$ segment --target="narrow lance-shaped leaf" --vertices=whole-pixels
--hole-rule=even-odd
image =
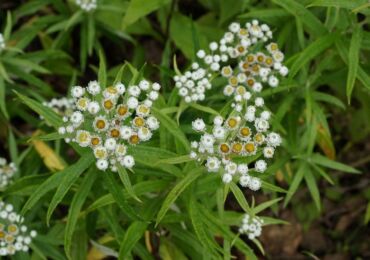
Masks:
[[[170,207],[176,200],[185,189],[195,180],[199,177],[203,170],[198,168],[199,169],[195,169],[188,173],[187,174],[183,179],[178,182],[175,186],[169,193],[165,199],[159,212],[157,216],[156,222],[157,226],[159,223],[163,218],[166,214]]]
[[[348,56],[348,75],[347,79],[346,92],[348,100],[349,104],[351,100],[351,97],[358,71],[359,63],[359,53],[361,45],[362,37],[362,32],[361,27],[357,25],[354,30],[351,41]]]
[[[92,154],[90,154],[82,157],[77,163],[70,167],[69,171],[65,174],[64,175],[62,179],[58,185],[58,188],[53,197],[52,200],[49,205],[47,212],[47,215],[46,220],[49,225],[49,221],[52,214],[55,209],[62,200],[69,190],[73,184],[78,178],[87,168],[93,164],[94,160]]]
[[[85,176],[79,188],[74,196],[69,209],[64,240],[66,254],[70,257],[71,249],[71,245],[73,234],[75,230],[79,215],[82,207],[89,193],[91,188],[95,181],[98,175],[97,174],[96,169],[92,168]]]

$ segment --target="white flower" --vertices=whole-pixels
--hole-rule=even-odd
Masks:
[[[97,7],[97,0],[75,0],[75,3],[80,6],[80,8],[87,12],[89,12],[95,10]]]
[[[228,173],[224,174],[222,177],[222,181],[225,183],[230,183],[232,180],[232,175]]]
[[[141,80],[139,84],[140,89],[144,90],[145,91],[149,89],[150,85],[150,83],[146,80]]]
[[[133,133],[132,128],[131,128],[127,126],[122,126],[120,129],[120,134],[121,138],[125,139],[126,140],[131,137],[132,133]]]
[[[101,88],[98,82],[96,81],[90,81],[88,84],[87,90],[90,94],[94,96],[95,95],[99,94],[101,90]]]
[[[255,126],[257,131],[260,132],[264,132],[268,130],[269,126],[269,125],[268,121],[260,118],[257,118],[255,121]]]
[[[146,122],[147,122],[149,128],[153,130],[155,130],[159,128],[159,121],[154,117],[149,117]]]
[[[159,95],[158,92],[154,91],[151,91],[149,94],[149,98],[152,100],[157,100]]]
[[[280,135],[276,133],[272,132],[267,135],[267,143],[272,146],[275,147],[279,146],[280,145],[282,141]]]
[[[270,76],[268,82],[271,87],[277,87],[279,83],[278,79],[274,76]]]
[[[220,167],[220,163],[219,159],[218,159],[215,157],[208,157],[207,159],[206,166],[209,172],[216,172],[218,171]]]
[[[260,189],[261,187],[261,183],[260,179],[256,178],[257,177],[252,177],[250,180],[249,184],[248,185],[248,186],[251,190],[256,191]]]
[[[263,98],[259,97],[258,96],[255,100],[255,105],[258,107],[262,107],[264,105],[264,101]]]
[[[136,97],[130,97],[127,102],[127,106],[131,109],[136,109],[139,103]]]
[[[80,86],[76,86],[72,87],[71,91],[72,97],[77,98],[81,97],[84,94],[85,90],[85,89]]]
[[[265,120],[269,120],[271,116],[271,113],[268,111],[263,111],[260,116],[261,118]]]
[[[216,51],[218,47],[218,44],[215,42],[211,42],[209,45],[210,50],[212,51]]]
[[[248,187],[249,183],[251,179],[252,178],[248,175],[242,175],[239,180],[240,185],[243,187]]]
[[[104,159],[99,159],[96,163],[97,168],[100,170],[105,171],[108,167],[108,161]]]
[[[199,118],[197,119],[192,122],[192,126],[193,130],[198,131],[204,131],[206,126],[203,120],[204,119]]]
[[[128,155],[124,157],[122,161],[122,165],[127,168],[132,168],[135,164],[134,158],[130,155]]]
[[[223,118],[220,116],[216,116],[213,121],[214,123],[214,125],[219,126],[221,126],[223,122]]]
[[[248,173],[248,165],[246,164],[239,164],[238,167],[238,169],[237,169],[239,173],[244,174]]]
[[[190,153],[190,158],[195,159],[197,157],[197,153],[193,151]]]
[[[124,84],[120,83],[119,83],[115,85],[117,92],[121,95],[125,93],[126,89]]]
[[[95,101],[90,101],[92,102],[89,102],[87,109],[89,113],[93,115],[97,114],[100,110],[100,108],[99,103]]]
[[[91,140],[91,136],[89,132],[84,130],[78,130],[76,134],[76,142],[82,147],[86,147],[90,145]]]
[[[240,24],[235,22],[233,23],[231,23],[229,27],[229,30],[234,33],[237,33],[240,29]]]
[[[233,175],[234,174],[235,174],[238,168],[237,164],[233,162],[228,162],[225,166],[225,168],[226,172]]]
[[[132,87],[131,85],[128,89],[128,93],[132,96],[137,97],[140,95],[141,91],[139,87],[134,85]]]
[[[79,111],[75,111],[71,116],[70,118],[71,122],[75,124],[76,125],[78,125],[82,123],[84,119],[84,118],[81,112]]]
[[[30,231],[30,234],[27,233],[27,227],[23,223],[25,219],[12,210],[15,208],[10,204],[6,204],[3,202],[1,202],[0,209],[0,218],[2,238],[0,244],[0,255],[4,256],[13,255],[19,251],[28,251],[28,245],[32,242],[32,238],[36,237],[37,232],[33,230]]]
[[[138,132],[138,135],[141,140],[145,141],[149,140],[152,136],[152,135],[151,131],[147,128],[143,127],[141,127]]]
[[[275,149],[272,147],[265,147],[263,151],[264,157],[267,158],[272,158],[274,154]]]
[[[202,59],[203,58],[204,58],[206,54],[204,50],[199,50],[197,53],[197,57]]]
[[[258,172],[262,173],[266,170],[267,166],[267,163],[263,160],[259,160],[255,162],[255,170]]]
[[[113,138],[109,138],[105,141],[104,145],[107,150],[115,150],[117,143],[115,139]]]
[[[159,83],[155,82],[152,84],[152,89],[156,91],[159,91],[161,89],[161,85]]]
[[[201,138],[201,142],[204,147],[212,147],[215,141],[214,137],[212,135],[208,134],[204,134]]]
[[[219,126],[215,126],[213,129],[213,134],[215,138],[219,139],[223,139],[225,136],[226,131],[225,130],[223,127]]]

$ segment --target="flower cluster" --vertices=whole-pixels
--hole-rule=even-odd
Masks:
[[[0,202],[0,256],[14,255],[18,251],[28,252],[29,246],[33,238],[37,236],[37,232],[33,230],[29,232],[27,226],[23,225],[24,219],[14,211],[12,204],[5,204],[4,202]]]
[[[240,111],[234,110],[232,114],[225,120],[220,116],[215,117],[213,121],[213,126],[207,127],[204,121],[199,118],[192,122],[192,129],[202,134],[199,142],[195,141],[191,143],[192,148],[191,157],[201,162],[205,161],[205,166],[209,172],[221,172],[223,182],[228,183],[235,179],[239,179],[240,186],[248,187],[252,190],[258,190],[261,186],[260,178],[249,175],[249,171],[253,171],[255,176],[266,171],[267,165],[266,160],[270,159],[274,156],[275,148],[281,144],[281,138],[279,134],[269,131],[270,126],[269,121],[271,115],[269,111],[263,109],[264,100],[260,97],[255,99],[253,105],[244,105]],[[247,158],[252,156],[259,157],[263,155],[264,159],[259,159],[254,163],[254,167],[250,169],[250,166],[245,162]]]
[[[138,85],[132,85],[127,88],[121,83],[103,89],[97,81],[91,81],[86,88],[80,86],[76,86],[71,89],[72,96],[75,104],[76,110],[69,116],[64,117],[65,125],[59,128],[58,132],[65,136],[66,142],[74,141],[82,147],[91,147],[97,160],[96,164],[99,169],[105,171],[108,167],[113,171],[117,171],[118,165],[128,168],[132,168],[135,163],[133,156],[127,154],[127,145],[135,145],[141,142],[148,141],[152,136],[152,131],[156,130],[159,126],[159,122],[155,117],[151,115],[151,108],[153,103],[158,97],[161,86],[157,83],[152,84],[143,79]]]
[[[80,5],[80,8],[88,12],[96,9],[97,7],[97,0],[75,0],[75,2],[79,7]]]
[[[43,102],[43,105],[50,108],[58,114],[62,116],[70,116],[73,112],[75,109],[75,104],[73,99],[71,98],[67,98],[63,97],[58,99],[56,98],[54,98],[48,102]]]
[[[261,235],[262,230],[262,226],[264,222],[263,219],[260,218],[256,216],[251,216],[247,214],[245,214],[243,219],[242,224],[239,229],[239,233],[244,234],[245,234],[249,237],[248,238],[252,240]]]
[[[184,98],[185,102],[189,103],[192,102],[203,101],[205,98],[205,91],[211,88],[210,78],[211,74],[210,74],[204,69],[199,67],[199,63],[192,63],[192,71],[187,71],[184,75],[178,76],[178,75],[174,77],[175,82],[175,86],[179,89],[179,95]]]
[[[254,20],[250,23],[248,22],[243,26],[238,23],[234,23],[230,24],[229,29],[224,35],[219,42],[211,42],[209,46],[209,50],[200,50],[196,53],[201,64],[195,63],[192,66],[192,70],[201,71],[202,77],[200,81],[201,82],[211,79],[212,73],[219,74],[228,81],[224,88],[225,96],[240,95],[240,91],[245,92],[248,90],[255,92],[259,92],[263,89],[263,85],[268,85],[272,87],[277,87],[279,83],[279,77],[287,76],[288,68],[282,64],[285,55],[279,50],[277,43],[273,42],[269,42],[272,37],[272,32],[267,24],[259,24],[258,20]],[[176,85],[181,91],[180,95],[185,98],[187,102],[195,102],[202,99],[196,99],[191,96],[198,93],[196,81],[193,78],[193,71],[187,71],[184,76],[175,76]],[[210,89],[212,85],[206,84],[210,86],[205,89]],[[200,93],[204,96],[204,91]],[[187,91],[190,88],[191,92]]]
[[[1,158],[0,156],[0,189],[4,189],[11,181],[14,174],[16,173],[17,169],[14,163],[10,163],[8,164],[5,158]]]
[[[1,54],[2,50],[4,50],[6,46],[5,44],[5,40],[4,39],[3,34],[0,33],[0,52]]]

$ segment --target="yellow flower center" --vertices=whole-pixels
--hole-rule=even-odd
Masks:
[[[114,104],[113,103],[111,100],[105,100],[103,104],[105,109],[109,110],[112,109]]]
[[[134,120],[134,124],[139,127],[143,126],[145,124],[145,120],[141,117],[136,117]]]
[[[242,144],[240,143],[234,143],[232,147],[232,151],[235,153],[240,153],[242,150]]]
[[[91,140],[91,144],[94,146],[98,145],[100,143],[100,139],[96,137],[93,137]]]
[[[227,123],[230,128],[235,128],[237,125],[238,121],[234,118],[230,118]]]
[[[250,153],[255,151],[255,147],[254,143],[246,143],[245,146],[245,150]]]
[[[118,107],[117,112],[119,116],[123,116],[127,114],[128,110],[128,107],[124,105],[122,105]]]
[[[250,134],[250,129],[248,127],[244,127],[240,129],[240,135],[244,137],[248,137]]]
[[[135,144],[139,143],[140,139],[138,135],[132,135],[129,140],[131,144]]]
[[[220,145],[220,148],[219,148],[222,153],[228,153],[230,150],[229,145],[225,143],[224,143]]]
[[[96,128],[100,129],[104,129],[106,125],[106,122],[103,120],[100,119],[96,121]]]
[[[116,138],[120,136],[120,131],[119,130],[114,128],[114,129],[111,130],[110,133],[112,137]]]
[[[229,81],[232,86],[236,86],[238,83],[238,81],[236,77],[231,77],[229,80]]]

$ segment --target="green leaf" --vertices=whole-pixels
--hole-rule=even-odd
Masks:
[[[21,99],[21,101],[37,113],[45,118],[46,121],[55,128],[56,128],[61,125],[62,125],[63,122],[59,115],[56,114],[51,108],[47,107],[36,101],[32,99],[17,92],[16,91],[17,96]]]
[[[186,260],[188,259],[184,254],[176,245],[176,244],[171,242],[171,240],[166,238],[167,237],[163,237],[162,236],[161,241],[159,248],[159,253],[160,259],[167,260],[175,260],[173,259],[180,260]]]
[[[131,184],[130,177],[129,179],[128,173],[125,168],[118,164],[118,172],[119,176],[127,191],[130,196],[139,202],[141,202],[141,201],[137,196],[135,193]]]
[[[158,9],[162,6],[167,4],[171,1],[169,0],[149,0],[151,1],[143,0],[131,0],[128,7],[122,23],[122,27],[125,28],[129,25],[132,24],[142,17],[143,17],[152,12]]]
[[[141,238],[143,235],[148,225],[147,223],[139,221],[134,221],[129,227],[126,232],[121,244],[119,252],[119,258],[117,259],[121,260],[128,259],[128,256],[135,245]]]
[[[106,88],[107,78],[106,66],[104,54],[102,50],[99,50],[99,66],[98,77],[99,83],[102,88]]]
[[[214,115],[218,116],[221,114],[215,110],[207,106],[205,106],[195,103],[191,103],[190,106],[191,107],[197,110],[208,113]]]
[[[9,10],[7,13],[6,21],[6,25],[4,31],[4,37],[5,41],[9,40],[11,32],[12,26],[12,18],[11,13]]]
[[[184,156],[179,156],[171,158],[164,159],[158,160],[155,164],[155,165],[164,164],[180,164],[186,162],[193,161],[195,160],[188,155],[182,155]]]
[[[299,18],[306,27],[310,34],[317,36],[321,36],[327,34],[327,30],[325,27],[317,17],[311,12],[302,5],[302,4],[295,0],[272,0],[274,3],[281,6],[294,16],[299,17]]]
[[[282,200],[282,198],[275,198],[277,199],[270,200],[262,203],[252,209],[254,214],[256,214],[256,215],[265,209],[270,207],[278,202]]]
[[[81,10],[79,10],[72,15],[72,16],[67,22],[63,29],[65,30],[63,31],[67,31],[68,29],[81,21],[82,21],[83,15],[83,11]]]
[[[3,114],[7,120],[9,117],[6,106],[6,98],[5,83],[3,79],[4,78],[0,78],[0,109]],[[2,66],[0,62],[0,67]]]
[[[180,180],[168,194],[163,203],[161,208],[158,213],[156,221],[157,226],[166,214],[170,207],[176,200],[185,189],[202,174],[203,170],[204,169],[194,169],[188,173],[187,174],[182,180]]]
[[[333,169],[340,171],[351,173],[359,173],[361,172],[354,168],[344,164],[331,160],[328,158],[320,154],[316,153],[312,155],[312,156],[310,159],[312,162],[317,164],[328,168]]]
[[[289,202],[296,191],[298,189],[299,185],[301,182],[305,173],[306,171],[307,173],[308,168],[306,163],[302,163],[298,169],[295,175],[294,174],[293,180],[289,187],[289,189],[284,201],[284,207],[286,207]]]
[[[23,59],[14,57],[10,57],[8,58],[2,58],[2,61],[5,63],[13,65],[18,67],[19,68],[27,69],[28,70],[46,74],[51,72],[49,70],[27,59]]]
[[[64,248],[67,256],[71,259],[71,247],[72,239],[76,226],[81,209],[98,175],[95,168],[86,174],[80,186],[74,196],[70,205],[67,220],[64,238]]]
[[[195,200],[193,195],[189,203],[189,215],[196,235],[201,243],[208,252],[213,255],[218,256],[217,251],[216,251],[218,247],[216,243],[211,239],[209,234],[207,234],[204,223],[203,224],[204,221],[201,216],[199,210],[198,204]]]
[[[366,210],[364,222],[366,226],[369,222],[370,220],[370,202],[368,202]]]
[[[66,174],[65,173],[62,179],[58,185],[58,188],[51,201],[48,208],[47,213],[46,221],[49,226],[49,224],[50,218],[53,212],[58,205],[62,200],[69,190],[73,184],[78,178],[88,167],[92,165],[94,161],[94,157],[90,154],[82,157],[78,162],[73,165],[69,167],[68,166],[69,170]]]
[[[352,1],[344,0],[314,0],[313,2],[308,5],[308,7],[316,6],[325,7],[330,7],[350,9],[351,10],[359,7],[367,2],[366,0],[350,0]]]
[[[292,65],[291,68],[289,75],[291,79],[292,78],[298,73],[300,69],[322,52],[330,47],[334,42],[337,36],[336,34],[328,34],[324,36],[319,38],[302,51]]]
[[[243,210],[248,213],[251,213],[251,210],[249,205],[243,193],[237,185],[233,182],[230,183],[230,188],[236,199]]]
[[[107,172],[103,174],[105,183],[113,197],[124,214],[125,213],[130,219],[135,220],[139,220],[141,219],[137,214],[135,210],[129,205],[127,200],[123,193],[122,189],[118,184],[115,178],[114,177],[114,173],[110,172]]]
[[[144,181],[137,184],[133,186],[134,193],[138,196],[143,194],[152,192],[156,192],[168,186],[168,182],[167,181],[159,180],[153,180],[151,181]],[[112,195],[113,194],[107,194],[97,199],[88,207],[84,213],[86,214],[102,207],[113,204],[115,201]],[[127,191],[123,190],[125,199],[129,199],[131,197],[130,196]]]
[[[321,211],[320,195],[315,178],[311,171],[307,171],[304,176],[306,182],[311,195],[313,199],[318,210],[319,211]]]
[[[59,186],[64,177],[72,172],[77,171],[83,171],[87,168],[93,163],[94,159],[92,156],[84,156],[74,164],[52,175],[44,182],[36,188],[34,192],[29,198],[23,207],[21,213],[22,216],[29,210],[34,207],[39,200],[46,194],[50,191]]]
[[[177,124],[168,116],[162,112],[158,109],[153,107],[152,110],[154,115],[160,122],[163,127],[167,129],[167,131],[173,135],[173,137],[179,141],[185,149],[186,151],[190,151],[190,146],[188,140]]]
[[[288,193],[286,192],[288,191],[282,188],[267,182],[262,180],[262,188],[268,190],[276,192],[284,193]]]
[[[350,104],[352,92],[354,87],[356,78],[357,76],[359,64],[359,55],[362,39],[362,30],[360,26],[356,25],[353,33],[350,45],[350,47],[348,55],[348,75],[347,79],[346,92],[348,100],[349,105]]]

